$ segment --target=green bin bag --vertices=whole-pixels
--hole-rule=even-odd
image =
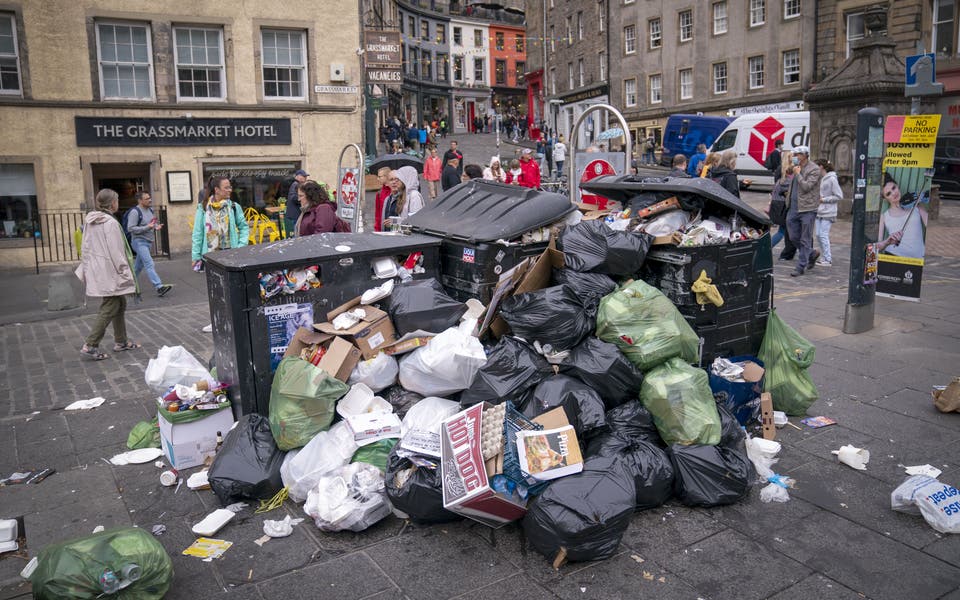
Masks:
[[[116,528],[47,546],[38,554],[38,566],[30,577],[34,599],[43,600],[79,600],[99,597],[124,600],[160,600],[168,592],[174,576],[172,563],[164,548],[149,532],[139,528]],[[101,576],[110,569],[119,580],[126,564],[139,566],[139,579],[113,594],[105,595],[101,583]]]
[[[271,390],[269,409],[269,419],[272,432],[278,447],[285,451],[304,446],[318,433],[329,428],[334,416],[336,402],[350,390],[348,386],[314,365],[295,356],[283,358],[277,367]]]
[[[818,398],[818,390],[806,370],[815,360],[815,347],[781,319],[774,309],[768,317],[765,334],[758,356],[765,363],[765,391],[771,394],[774,409],[784,412],[792,416],[804,416],[807,410]]]
[[[691,366],[683,359],[675,357],[646,373],[640,392],[640,400],[652,415],[655,424],[663,440],[668,446],[673,444],[690,445],[717,445],[721,436],[721,421],[709,383],[707,374],[704,370]]]
[[[635,281],[604,297],[599,304],[596,336],[602,340],[614,344],[643,372],[662,363],[669,358],[678,356],[689,363],[698,362],[699,338],[674,305],[662,292],[642,281]]]
[[[155,448],[161,448],[160,432],[158,422],[141,421],[134,426],[128,436],[127,445],[128,449]]]
[[[396,438],[387,438],[359,448],[354,454],[350,463],[363,462],[372,465],[378,468],[385,473],[390,452],[399,440]]]

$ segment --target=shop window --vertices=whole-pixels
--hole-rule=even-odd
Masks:
[[[229,178],[233,188],[231,199],[245,208],[251,207],[261,209],[270,206],[278,206],[281,201],[285,201],[295,170],[302,167],[297,163],[265,163],[263,164],[205,164],[203,168],[204,172],[204,181],[208,181],[211,176],[224,176]]]
[[[140,100],[152,100],[154,96],[153,79],[153,65],[149,26],[117,23],[98,23],[96,31],[100,77],[101,96],[105,99]]]
[[[16,31],[16,24],[14,15],[6,14],[0,14],[0,94],[7,95],[18,95],[22,94],[18,41]]]
[[[306,99],[306,36],[304,31],[270,30],[264,29],[262,33],[263,81],[263,91],[265,99]]]
[[[39,220],[34,169],[32,164],[6,164],[0,163],[0,247],[3,241],[14,239],[28,239],[33,237],[35,228],[34,222]]]
[[[223,99],[225,95],[224,74],[224,64],[221,29],[175,27],[174,31],[175,45],[175,54],[178,97],[182,99],[200,100],[205,99]]]

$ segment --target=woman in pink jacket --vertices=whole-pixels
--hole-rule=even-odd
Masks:
[[[85,216],[81,249],[81,262],[75,273],[85,286],[87,296],[102,298],[100,309],[92,329],[81,350],[81,354],[95,360],[107,359],[109,355],[98,349],[108,325],[112,323],[115,343],[112,351],[117,352],[140,348],[140,344],[128,340],[125,324],[126,295],[138,293],[136,279],[133,274],[133,258],[120,224],[114,215],[118,209],[118,194],[109,189],[101,189],[96,196],[96,208]]]
[[[440,182],[442,171],[442,162],[438,155],[436,146],[430,148],[427,158],[424,163],[423,176],[427,183],[430,201],[435,200],[439,192]]]

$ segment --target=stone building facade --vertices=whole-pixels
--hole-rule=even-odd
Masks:
[[[35,241],[44,251],[72,243],[49,217],[90,209],[97,189],[110,186],[121,194],[121,208],[133,205],[135,191],[151,191],[155,206],[166,207],[170,250],[183,253],[190,248],[190,228],[201,183],[215,173],[232,177],[235,199],[245,206],[264,206],[284,194],[283,183],[297,168],[305,168],[314,178],[334,183],[340,148],[362,139],[361,92],[362,75],[358,50],[362,44],[358,4],[344,4],[334,12],[319,11],[315,2],[289,0],[279,12],[276,5],[214,1],[188,4],[166,0],[136,5],[120,0],[49,0],[42,2],[4,2],[0,7],[0,54],[4,54],[0,76],[0,118],[4,131],[0,144],[0,212],[5,222],[0,242],[0,261],[6,266],[33,265]]]

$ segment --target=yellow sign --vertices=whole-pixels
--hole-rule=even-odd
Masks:
[[[929,115],[893,115],[887,117],[884,129],[884,143],[919,144],[935,144],[941,117],[938,113]]]
[[[932,168],[934,161],[934,145],[930,144],[914,144],[894,143],[887,145],[883,163],[884,168],[895,167]]]
[[[905,257],[889,254],[879,254],[878,257],[880,262],[886,262],[906,265],[923,266],[925,263],[923,258]]]

